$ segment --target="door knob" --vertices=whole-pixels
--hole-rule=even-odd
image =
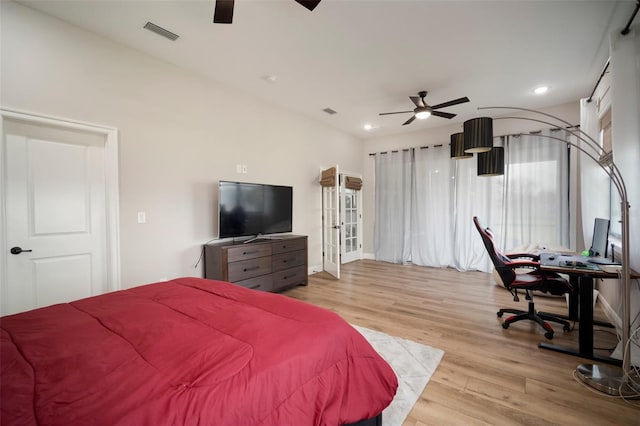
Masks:
[[[17,255],[23,252],[32,252],[32,249],[24,250],[20,247],[16,246],[10,249],[10,253],[14,255]]]

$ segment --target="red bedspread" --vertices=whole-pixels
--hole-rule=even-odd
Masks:
[[[193,278],[184,278],[107,294],[1,318],[0,421],[1,425],[279,425],[337,425],[374,417],[391,402],[397,387],[396,376],[388,365],[358,332],[333,313],[281,295],[255,292],[229,283]]]

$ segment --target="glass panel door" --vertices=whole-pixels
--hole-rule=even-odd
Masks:
[[[341,263],[347,263],[362,258],[361,223],[362,216],[361,213],[361,191],[347,188],[344,185],[344,179],[341,179],[341,196],[340,200],[341,208]]]

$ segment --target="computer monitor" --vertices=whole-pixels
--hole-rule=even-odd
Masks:
[[[608,237],[610,222],[608,219],[596,218],[594,223],[594,227],[591,246],[590,251],[590,256],[602,257],[606,258],[607,254],[608,241]]]

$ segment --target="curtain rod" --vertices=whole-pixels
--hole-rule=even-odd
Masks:
[[[629,20],[624,28],[620,33],[621,35],[626,36],[630,32],[630,28],[640,8],[640,0],[636,0],[636,6]],[[600,75],[591,93],[591,94],[587,100],[590,103],[598,87],[610,64],[610,59],[608,59],[601,74]]]
[[[384,151],[376,153],[369,153],[369,156],[374,156],[378,154],[386,154],[389,152],[393,153],[403,151],[407,151],[417,149],[427,149],[430,147],[436,148],[445,146],[443,145],[445,144],[433,144],[435,145],[422,146],[418,147],[414,147],[398,149],[388,151]],[[446,144],[447,146],[451,144]]]
[[[446,144],[435,144],[435,145],[415,147],[398,149],[388,151],[384,151],[376,153],[369,153],[368,156],[374,156],[378,154],[386,154],[390,152],[393,153],[401,151],[408,151],[414,149],[426,149],[430,147],[436,148],[438,147],[442,147]],[[527,134],[533,135],[538,134],[542,132],[542,130],[535,131],[531,131],[526,133],[520,132],[521,133],[506,134],[494,136],[494,138],[511,137],[516,137],[521,136]],[[563,128],[557,127],[548,129],[552,131],[564,130]],[[575,128],[579,128],[581,125],[575,125],[571,126],[567,126],[566,129]],[[445,145],[450,146],[450,142]]]
[[[588,103],[590,103],[602,79],[606,73],[608,68],[610,64],[610,59],[608,59],[591,93],[591,94],[587,100]]]
[[[640,8],[640,0],[636,0],[636,6],[627,24],[623,30],[621,31],[621,35],[627,35],[630,31],[630,27],[637,13]]]
[[[544,130],[537,130],[535,131],[523,132],[517,133],[507,134],[497,135],[493,137],[516,137],[524,135],[535,135],[539,134]],[[563,128],[559,127],[551,128],[547,130],[553,131],[556,131],[568,129],[576,129],[580,128],[580,125],[573,125],[571,126],[567,126]]]

